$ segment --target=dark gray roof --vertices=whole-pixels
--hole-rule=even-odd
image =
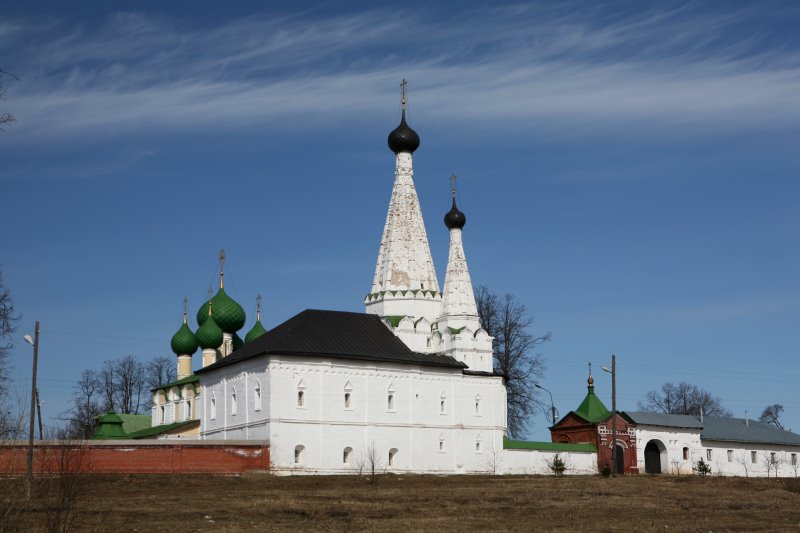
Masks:
[[[225,358],[195,372],[202,373],[262,355],[292,355],[311,356],[436,366],[463,369],[466,365],[449,356],[417,353],[411,350],[387,328],[378,316],[369,314],[320,310],[305,310],[284,322],[253,341],[244,345]]]
[[[637,412],[625,411],[623,414],[635,424],[652,425],[667,427],[700,429],[704,426],[697,417],[690,415],[682,415],[658,413],[646,412]]]
[[[705,417],[701,436],[703,440],[745,442],[749,443],[772,444],[800,445],[800,435],[766,424],[751,419],[747,424],[744,419],[735,418]]]

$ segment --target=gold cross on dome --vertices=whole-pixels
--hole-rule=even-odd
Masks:
[[[451,185],[451,190],[452,198],[455,199],[456,193],[456,181],[457,177],[455,175],[451,175],[450,177]]]
[[[402,79],[401,84],[401,91],[402,97],[401,101],[403,109],[405,109],[406,101],[406,89],[407,81],[404,79]]]
[[[188,297],[185,296],[183,300],[183,320],[185,324],[187,321],[188,298]]]
[[[226,257],[224,250],[225,249],[221,249],[219,254],[220,270],[220,288],[224,288],[224,264]]]
[[[257,320],[260,320],[261,306],[262,297],[259,293],[256,298],[257,304]]]

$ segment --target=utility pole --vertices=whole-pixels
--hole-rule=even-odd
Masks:
[[[611,467],[613,476],[617,474],[617,447],[616,416],[617,412],[616,405],[616,358],[614,354],[612,354],[612,362],[610,371],[607,367],[602,367],[602,370],[611,374],[612,378],[612,433],[611,456]]]
[[[41,410],[41,402],[39,394],[38,387],[36,389],[37,418],[38,420],[39,436],[39,440],[43,440],[43,428]]]
[[[37,396],[37,388],[36,384],[37,374],[39,335],[39,321],[36,321],[33,344],[33,364],[31,394],[30,419],[29,430],[27,472],[26,497],[30,500],[33,474],[33,460],[34,436]],[[26,341],[30,342],[30,337],[26,336]]]

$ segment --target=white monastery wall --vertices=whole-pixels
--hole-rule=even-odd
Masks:
[[[651,440],[656,442],[660,449],[661,469],[662,473],[681,474],[692,474],[692,466],[699,458],[701,446],[699,429],[686,429],[646,425],[637,425],[636,430],[637,464],[640,473],[645,473],[645,448]],[[688,448],[688,454],[684,460],[684,448]]]
[[[702,449],[698,451],[696,462],[700,457],[711,466],[711,475],[758,477],[797,477],[800,472],[800,446],[795,446],[713,441],[702,440]]]
[[[496,462],[497,466],[496,473],[511,475],[553,475],[551,466],[557,453],[564,462],[566,469],[563,475],[594,475],[598,473],[596,452],[559,452],[547,450],[505,449],[498,457]]]

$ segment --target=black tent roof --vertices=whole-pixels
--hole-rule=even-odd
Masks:
[[[449,356],[418,353],[411,350],[385,326],[378,316],[370,314],[309,309],[301,312],[251,342],[244,345],[226,357],[196,372],[202,373],[263,355],[288,355],[311,356],[435,366],[464,369],[466,365]]]

